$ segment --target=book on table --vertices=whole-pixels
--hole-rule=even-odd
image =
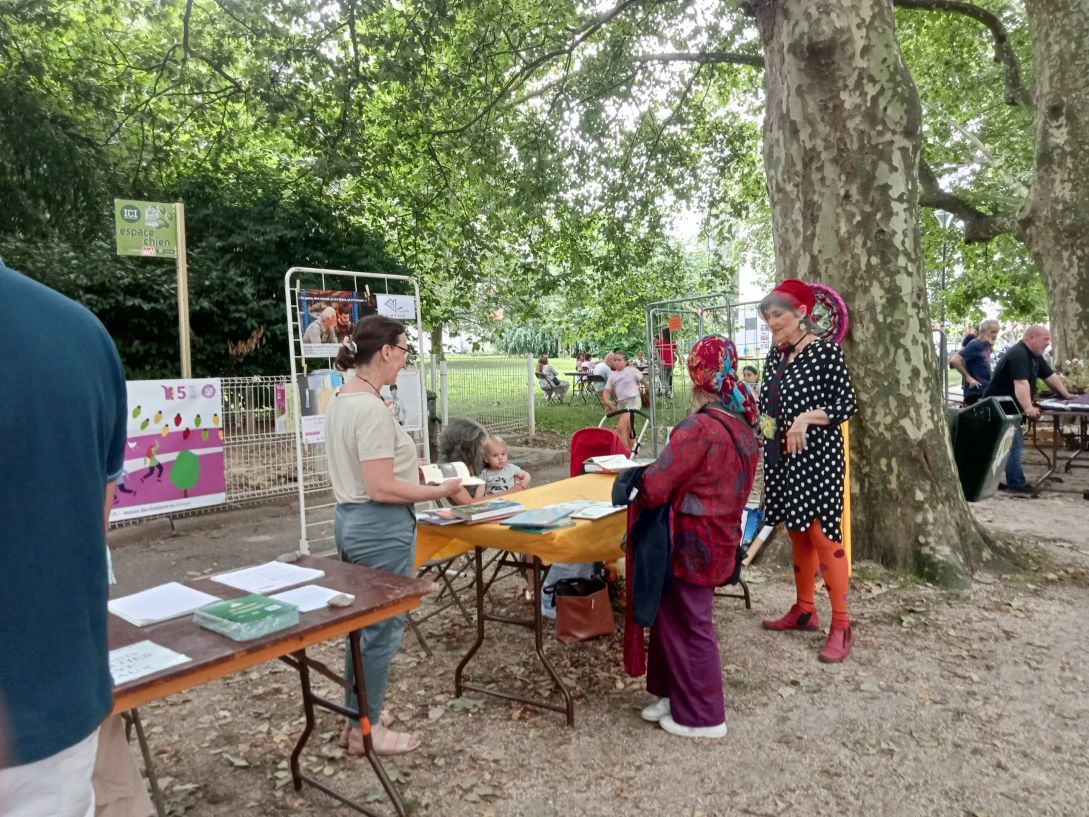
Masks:
[[[203,592],[175,582],[169,582],[140,592],[109,601],[107,606],[110,613],[138,627],[161,622],[186,615],[203,606],[219,600],[219,597]]]
[[[479,522],[493,520],[511,516],[525,509],[520,503],[502,499],[493,499],[466,505],[459,506],[449,509],[451,513],[466,522]]]
[[[466,520],[454,514],[452,509],[448,508],[441,508],[437,509],[416,512],[418,523],[440,526],[459,524],[464,524]]]
[[[237,641],[246,641],[261,637],[295,625],[299,623],[299,611],[296,605],[257,594],[251,594],[242,597],[219,601],[194,611],[194,621],[200,626],[226,636]]]
[[[653,460],[637,460],[624,455],[608,455],[591,457],[584,461],[583,468],[588,473],[617,473],[632,468],[650,464]]]
[[[530,528],[549,528],[566,521],[573,512],[572,508],[559,505],[552,505],[523,511],[502,520],[502,525]]]
[[[423,484],[437,486],[450,479],[460,479],[463,486],[473,487],[485,484],[484,480],[472,475],[466,465],[461,462],[451,462],[447,463],[433,463],[420,465],[420,474]]]

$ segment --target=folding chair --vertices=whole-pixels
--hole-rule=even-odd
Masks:
[[[585,388],[593,393],[603,410],[607,409],[602,398],[602,393],[606,379],[603,375],[588,374],[586,378]]]
[[[548,404],[561,404],[564,394],[563,390],[557,387],[544,373],[539,372],[535,375]]]

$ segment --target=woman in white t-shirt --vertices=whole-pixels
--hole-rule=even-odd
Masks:
[[[395,386],[398,372],[406,366],[410,352],[403,324],[387,317],[374,315],[358,320],[336,359],[337,369],[355,371],[355,377],[347,382],[329,405],[326,416],[326,446],[331,484],[336,502],[334,532],[338,552],[343,560],[409,576],[414,574],[416,524],[412,504],[444,497],[461,489],[460,479],[447,480],[437,487],[420,486],[415,442],[394,419],[390,404],[379,393],[383,386]],[[357,722],[347,724],[341,741],[351,754],[364,754],[369,738],[377,754],[397,754],[413,750],[420,744],[417,735],[391,730],[380,721],[391,662],[400,645],[406,617],[399,615],[360,630],[366,697],[365,708],[360,709],[373,727],[368,737]],[[344,679],[354,685],[354,673],[350,652],[346,646]],[[356,694],[350,692],[345,699],[348,708],[357,708]]]

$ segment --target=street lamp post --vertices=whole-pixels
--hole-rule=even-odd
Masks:
[[[939,363],[944,403],[948,404],[948,342],[945,321],[945,304],[944,299],[946,286],[947,264],[947,232],[953,220],[953,214],[943,210],[936,210],[934,214],[942,229],[942,261],[940,283],[940,358]]]

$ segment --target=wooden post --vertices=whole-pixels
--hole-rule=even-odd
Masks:
[[[843,492],[843,510],[841,523],[843,546],[847,560],[849,577],[853,572],[852,546],[851,539],[851,512],[850,479],[849,430],[848,422],[844,421],[841,425],[841,429],[843,441],[845,470]]]
[[[185,231],[184,203],[175,203],[175,211],[177,235],[177,254],[176,259],[180,357],[181,377],[186,378],[192,378],[191,353],[191,345],[189,321],[188,287],[187,270],[187,257]]]

